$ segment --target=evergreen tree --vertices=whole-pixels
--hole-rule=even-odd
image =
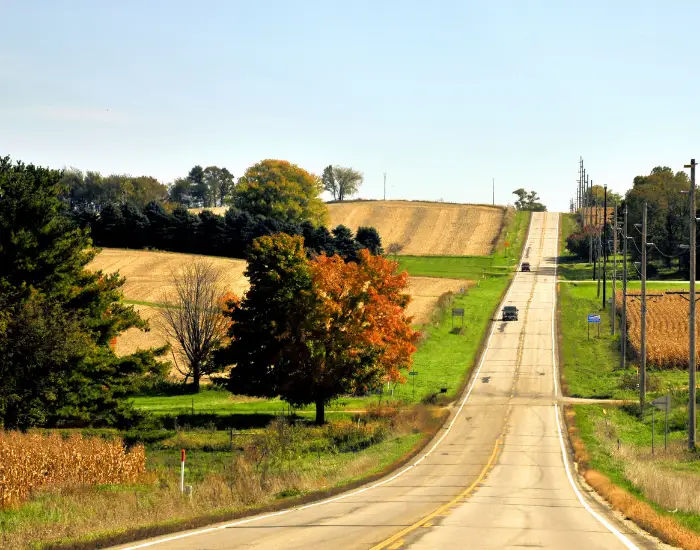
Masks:
[[[0,158],[0,314],[0,421],[6,428],[25,428],[35,425],[81,425],[126,422],[134,413],[121,397],[150,375],[161,376],[166,366],[155,359],[154,352],[150,351],[120,358],[116,356],[110,345],[119,333],[129,328],[146,326],[132,307],[120,303],[122,277],[90,272],[84,268],[96,254],[86,230],[79,228],[68,218],[60,172],[21,163],[12,164],[9,157]]]

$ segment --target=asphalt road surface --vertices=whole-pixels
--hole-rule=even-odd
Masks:
[[[554,322],[558,213],[534,213],[522,258],[533,266],[530,273],[517,273],[503,304],[518,306],[519,321],[494,321],[486,350],[462,399],[454,405],[450,420],[416,460],[384,479],[330,499],[288,510],[252,517],[127,545],[120,548],[193,549],[395,549],[499,548],[606,549],[653,547],[646,539],[634,534],[578,487],[562,434],[554,344],[555,332]]]

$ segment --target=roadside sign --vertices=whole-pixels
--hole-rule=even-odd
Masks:
[[[411,371],[408,373],[411,377],[412,376],[418,375],[418,372],[416,371]]]
[[[456,317],[460,317],[461,319],[461,326],[463,329],[464,325],[464,308],[452,308],[451,312],[452,312],[451,320],[452,330],[454,330],[454,318]]]
[[[590,323],[594,323],[598,325],[598,337],[600,337],[600,327],[601,319],[599,314],[595,314],[591,313],[587,315],[588,338],[589,340],[590,338]]]
[[[661,410],[666,411],[670,408],[670,397],[668,394],[658,398],[652,401],[652,405]]]

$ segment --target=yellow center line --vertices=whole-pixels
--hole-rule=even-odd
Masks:
[[[399,547],[403,542],[403,537],[408,534],[423,526],[436,517],[436,516],[441,515],[451,507],[470,494],[484,478],[496,459],[501,442],[500,436],[497,440],[489,459],[477,478],[472,484],[463,491],[428,515],[413,524],[408,526],[389,538],[372,547],[370,550],[380,550],[387,549],[392,550]],[[401,543],[398,546],[392,545],[397,542]]]
[[[433,526],[432,520],[437,517],[449,515],[450,508],[467,498],[483,480],[494,465],[507,428],[512,408],[510,406],[505,414],[503,429],[496,441],[490,457],[474,482],[464,490],[429,514],[374,546],[369,550],[398,550],[404,543],[404,536],[422,527],[428,528]],[[536,274],[527,302],[523,327],[519,335],[519,343],[513,382],[511,390],[511,397],[514,397],[517,376],[522,359],[524,349],[525,327],[530,305],[534,296],[537,276]],[[541,249],[544,241],[544,227],[543,225],[540,241]]]

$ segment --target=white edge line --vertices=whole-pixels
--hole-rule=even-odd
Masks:
[[[314,502],[304,505],[262,515],[247,518],[212,527],[204,528],[162,538],[130,546],[124,547],[123,550],[135,550],[216,531],[270,518],[286,514],[290,512],[302,510],[335,502],[346,498],[352,497],[390,482],[417,466],[430,455],[449,433],[468,400],[471,394],[486,357],[495,328],[495,322],[492,321],[488,338],[482,353],[477,370],[474,372],[471,383],[453,418],[443,433],[437,440],[430,449],[414,462],[391,476],[378,482],[360,489],[331,498]],[[510,283],[507,291],[496,311],[497,313],[507,301],[510,295],[517,272],[516,268],[516,274]],[[529,240],[534,216],[531,215],[524,250]]]
[[[579,490],[572,476],[562,434],[558,404],[554,403],[554,412],[562,457],[563,462],[568,480],[576,495],[579,501],[588,512],[614,535],[630,550],[638,550],[637,546],[603,517],[591,508]],[[559,247],[559,219],[560,215],[558,213],[557,218],[557,246],[555,255],[554,286],[554,297],[552,315],[552,351],[554,382],[554,388],[555,398],[558,397],[557,382],[557,364],[555,350],[555,335],[554,328],[555,324],[556,308],[557,262]]]
[[[558,434],[563,461],[568,480],[576,495],[579,501],[588,512],[622,542],[629,550],[638,550],[638,547],[616,528],[603,517],[595,511],[590,506],[583,497],[575,483],[570,470],[568,462],[568,457],[566,452],[562,435],[561,426],[559,418],[559,409],[558,404],[554,403],[554,413],[557,425]]]

